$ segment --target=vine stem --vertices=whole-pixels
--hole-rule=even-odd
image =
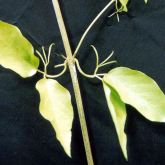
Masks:
[[[87,28],[85,32],[83,34],[78,44],[74,53],[73,54],[74,58],[76,56],[85,38],[88,33],[92,27],[102,15],[103,13],[104,15],[104,12],[117,0],[111,0],[101,11],[94,19]]]
[[[52,0],[58,24],[62,38],[65,50],[67,57],[68,65],[70,72],[73,85],[73,87],[75,95],[77,106],[80,123],[84,144],[87,160],[88,165],[94,165],[90,143],[88,133],[86,121],[83,106],[82,101],[79,84],[77,76],[77,73],[74,59],[69,41],[65,26],[64,22],[60,8],[58,0]]]
[[[97,21],[102,15],[116,0],[111,0],[103,9],[94,19],[88,27],[82,36],[73,54],[72,52],[68,37],[64,22],[60,7],[59,2],[59,0],[52,0],[54,9],[56,16],[62,39],[67,58],[67,62],[69,69],[72,81],[75,97],[77,106],[80,123],[83,139],[85,150],[88,165],[94,165],[90,143],[89,138],[87,126],[85,116],[84,111],[81,94],[78,80],[75,62],[76,62],[75,57],[79,50],[85,38],[90,30]],[[101,79],[99,76],[95,76],[100,79]]]

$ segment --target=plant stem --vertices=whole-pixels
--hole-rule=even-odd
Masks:
[[[83,34],[78,44],[74,53],[73,54],[74,58],[76,56],[85,38],[90,30],[97,21],[102,15],[103,13],[104,15],[104,12],[117,0],[111,0],[101,11],[94,19],[87,28],[85,32]]]
[[[88,133],[86,121],[83,106],[82,101],[79,84],[77,76],[77,73],[74,58],[71,49],[68,37],[64,23],[58,0],[51,0],[53,1],[53,5],[57,19],[57,20],[61,34],[65,50],[67,56],[68,64],[71,76],[73,86],[76,100],[78,112],[80,122],[82,133],[84,144],[87,160],[88,165],[94,165],[91,149]]]

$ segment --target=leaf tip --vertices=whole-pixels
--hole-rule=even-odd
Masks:
[[[128,160],[127,150],[126,150],[124,151],[123,152],[124,156],[127,162]]]

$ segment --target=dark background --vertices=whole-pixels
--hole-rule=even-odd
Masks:
[[[49,122],[42,118],[39,112],[39,95],[35,88],[35,84],[41,77],[40,73],[31,78],[23,79],[15,73],[1,67],[0,70],[0,165],[86,165],[86,161],[81,134],[73,92],[71,81],[68,72],[57,80],[72,92],[72,100],[74,107],[75,117],[73,125],[72,148],[72,159],[67,157],[59,143],[55,137],[55,133]],[[117,59],[119,66],[124,66],[142,71],[156,80],[165,93],[165,20],[165,0],[149,0],[148,5],[145,5],[143,0],[130,0],[128,13],[124,13],[120,15],[120,23],[117,23],[116,16],[109,18],[107,16],[113,12],[113,7],[109,9],[90,32],[81,49],[78,55],[79,60],[83,69],[89,73],[93,73],[95,62],[95,57],[89,45],[94,44],[99,51],[101,60],[107,57],[112,50],[116,50],[114,58]],[[127,107],[128,115],[125,130],[128,137],[128,162],[125,161],[120,148],[113,123],[105,100],[101,82],[84,78],[80,75],[79,77],[85,110],[89,131],[95,165],[164,165],[165,157],[165,124],[161,123],[154,123],[147,120],[131,107]],[[35,49],[41,50],[42,45],[47,48],[53,41],[57,46],[53,49],[49,73],[55,73],[53,66],[63,60],[55,54],[64,54],[64,52],[56,20],[52,6],[51,0],[0,0],[0,19],[18,26],[22,32],[31,42]],[[73,50],[76,46],[81,35],[91,21],[96,15],[110,0],[60,0],[60,2]],[[114,65],[103,69],[108,72]]]

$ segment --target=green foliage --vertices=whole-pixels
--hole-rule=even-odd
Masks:
[[[7,23],[0,21],[0,65],[1,65],[6,68],[8,68],[14,71],[20,75],[21,76],[25,78],[25,77],[29,77],[35,74],[39,65],[39,59],[34,55],[34,51],[32,46],[28,40],[24,38],[22,34],[18,28],[17,27]]]
[[[65,60],[63,64],[56,65],[55,68],[60,67],[65,67],[58,75],[47,75],[47,68],[49,64],[51,51],[53,44],[49,47],[48,56],[42,46],[43,56],[37,50],[37,53],[40,57],[44,65],[44,71],[38,70],[39,60],[34,54],[33,48],[29,41],[25,39],[20,31],[16,26],[0,21],[0,63],[3,67],[8,68],[14,71],[24,78],[34,75],[37,71],[43,74],[43,78],[37,82],[36,87],[40,95],[40,105],[39,107],[41,115],[51,123],[56,133],[57,138],[63,147],[67,155],[71,157],[71,137],[72,135],[71,130],[74,116],[71,101],[71,97],[69,91],[61,85],[55,80],[46,78],[55,78],[61,76],[66,70],[69,64],[68,59],[64,56],[62,56]],[[126,108],[125,104],[129,104],[139,111],[143,116],[152,121],[163,122],[165,121],[165,96],[155,81],[143,73],[141,72],[124,67],[119,67],[112,70],[107,74],[98,74],[97,71],[102,67],[113,63],[117,61],[108,61],[114,53],[112,52],[103,62],[99,63],[99,57],[96,49],[93,45],[92,47],[96,55],[96,68],[93,75],[85,74],[80,67],[78,61],[74,55],[72,56],[77,68],[81,74],[89,78],[93,78],[97,77],[98,79],[102,80],[106,98],[110,112],[112,117],[123,153],[127,160],[127,150],[126,146],[127,142],[127,138],[124,129],[126,118]],[[129,0],[119,0],[111,1],[110,4],[115,2],[117,13],[123,11],[127,12],[128,11],[127,7]],[[90,29],[103,12],[101,11],[100,13],[89,26],[80,40],[76,53],[83,40]],[[118,1],[121,5],[121,8],[118,8]],[[74,81],[73,82],[73,86],[77,86]],[[148,0],[143,0],[146,4]],[[73,73],[76,78],[77,74]],[[81,100],[81,96],[79,96],[79,100]],[[77,103],[82,107],[81,103]],[[84,128],[86,129],[86,125],[84,124]],[[103,79],[100,77],[104,75]],[[84,140],[85,145],[87,141]],[[106,6],[103,11],[108,7]]]
[[[107,74],[104,76],[103,80],[103,84],[106,97],[109,108],[116,128],[120,143],[123,152],[126,158],[127,158],[126,146],[126,142],[127,140],[124,131],[124,127],[126,119],[126,112],[124,103],[128,104],[132,106],[137,109],[137,111],[141,113],[143,116],[152,121],[161,122],[165,122],[165,96],[155,81],[143,73],[141,72],[124,67],[119,67],[112,70]]]
[[[112,70],[106,75],[104,77],[104,81],[111,86],[118,92],[120,97],[123,102],[132,106],[138,110],[143,116],[152,121],[163,122],[165,121],[165,96],[155,81],[143,73],[138,71],[134,70],[124,67],[119,67]]]
[[[103,85],[105,93],[106,98],[111,115],[116,128],[117,133],[122,150],[125,157],[127,160],[127,151],[126,147],[127,139],[125,132],[124,134],[124,130],[126,119],[126,109],[125,104],[121,101],[120,97],[116,91],[113,88],[103,81]]]
[[[56,132],[57,138],[60,142],[68,156],[71,156],[71,131],[73,119],[73,110],[71,102],[70,92],[62,86],[56,81],[52,79],[42,79],[36,83],[36,87],[40,94],[41,101],[40,102],[40,111],[42,115],[45,119],[49,120]],[[16,26],[0,21],[0,63],[3,67],[8,68],[14,71],[24,78],[29,77],[33,75],[37,72],[39,64],[39,58],[34,55],[34,51],[32,46],[29,41],[25,38],[23,36],[19,29]],[[51,50],[53,43],[49,49],[48,57],[44,54],[43,61],[45,65],[45,71],[43,73],[45,77],[46,72],[46,68],[49,63]],[[44,53],[45,52],[43,48]]]
[[[128,11],[127,6],[127,5],[129,1],[130,0],[119,0],[122,6],[122,11],[128,12],[126,11]]]
[[[68,156],[71,156],[71,131],[73,119],[73,110],[71,102],[71,97],[69,91],[59,84],[56,80],[48,79],[42,78],[44,79],[39,80],[36,85],[36,88],[40,94],[40,105],[39,107],[41,115],[51,123],[56,132],[57,139],[59,140],[64,149]]]

